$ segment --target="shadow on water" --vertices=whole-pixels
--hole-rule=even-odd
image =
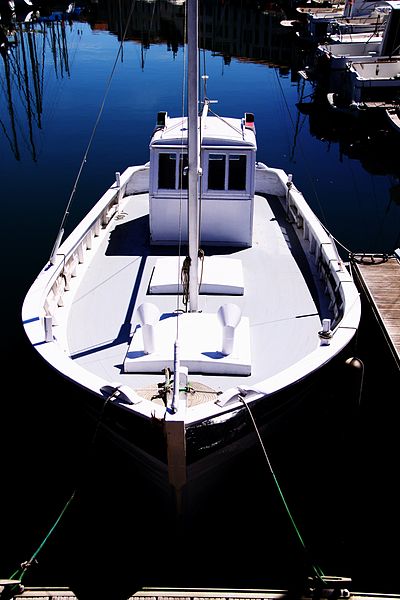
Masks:
[[[177,519],[172,506],[134,467],[127,456],[96,434],[96,424],[84,418],[83,400],[76,388],[47,371],[39,358],[32,356],[32,375],[41,391],[35,400],[32,394],[21,402],[28,418],[18,421],[18,407],[11,408],[10,462],[13,467],[6,502],[12,507],[13,521],[5,524],[6,537],[14,542],[4,563],[11,572],[46,539],[35,564],[25,575],[25,585],[70,586],[81,600],[96,598],[124,599],[143,586],[285,588],[296,585],[310,574],[310,565],[317,564],[327,575],[350,576],[361,585],[365,581],[364,564],[369,570],[367,528],[378,539],[383,536],[379,526],[389,526],[383,495],[389,493],[391,481],[386,479],[381,453],[389,451],[390,443],[383,447],[379,430],[370,438],[372,420],[378,428],[385,418],[371,414],[376,406],[374,397],[361,411],[344,393],[337,394],[341,382],[330,383],[300,417],[264,442],[279,488],[275,482],[261,448],[255,447],[226,469],[219,480],[201,494],[187,497],[185,517]],[[75,489],[75,496],[52,535],[45,537]],[[298,531],[293,527],[281,498],[282,492]],[[381,510],[380,518],[364,516],[371,510]],[[358,374],[352,373],[355,390],[359,384]],[[385,412],[387,417],[392,408],[388,398]],[[377,571],[377,581],[382,582],[382,572]],[[299,541],[299,533],[306,548]]]

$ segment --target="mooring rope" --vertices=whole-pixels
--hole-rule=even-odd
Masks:
[[[251,420],[260,444],[269,469],[285,508],[286,512],[304,551],[308,556],[308,551],[298,528],[295,522],[283,493],[273,469],[266,450],[252,413],[248,404],[245,400],[244,396],[240,394],[239,398],[246,408]],[[324,574],[320,567],[311,561],[311,566],[315,574],[316,578],[322,581]]]
[[[37,557],[55,530],[74,499],[79,488],[79,484],[77,484],[71,495],[63,507],[59,515],[37,548],[33,553],[30,559],[21,563],[20,567],[14,571],[10,578],[12,580],[18,579],[20,582],[22,580],[28,570],[32,565],[37,564]],[[114,396],[117,390],[114,390],[105,400],[101,409],[87,454],[86,460],[83,461],[82,466],[86,465],[90,455],[90,453],[95,443],[100,425],[107,405]]]

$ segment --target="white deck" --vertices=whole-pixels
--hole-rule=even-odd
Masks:
[[[160,374],[147,374],[124,373],[123,366],[132,336],[138,324],[136,308],[145,301],[156,304],[163,315],[183,308],[181,298],[171,294],[149,294],[149,284],[157,259],[168,256],[172,248],[148,247],[148,195],[132,196],[120,218],[116,220],[110,234],[91,261],[86,274],[73,299],[67,330],[67,338],[70,354],[80,365],[109,381],[118,381],[137,389],[163,379]],[[243,268],[244,295],[201,294],[199,304],[203,312],[215,313],[222,304],[232,301],[241,308],[243,316],[249,318],[251,367],[251,375],[227,376],[211,375],[196,375],[196,379],[218,391],[238,385],[246,385],[263,380],[297,362],[320,344],[318,332],[321,328],[321,321],[307,285],[291,252],[298,242],[290,240],[282,215],[275,217],[266,198],[255,196],[254,238],[252,248],[237,250],[228,255],[241,260]],[[172,341],[170,352],[173,357]]]

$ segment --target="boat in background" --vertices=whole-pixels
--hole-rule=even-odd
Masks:
[[[385,109],[387,118],[392,128],[396,131],[400,133],[400,103],[398,102],[396,103],[395,103],[391,106]]]
[[[390,12],[383,33],[375,36],[365,33],[363,34],[342,36],[336,40],[333,36],[333,43],[319,44],[316,53],[316,58],[317,64],[315,68],[318,71],[328,71],[333,74],[347,70],[349,64],[353,62],[364,63],[382,63],[387,60],[394,61],[400,61],[400,30],[399,26],[400,20],[400,4],[399,0],[388,0],[387,3],[390,7]]]
[[[382,40],[377,42],[370,40],[364,42],[353,42],[351,37],[349,43],[328,44],[319,46],[318,50],[328,63],[330,82],[330,90],[327,97],[331,105],[342,110],[377,110],[381,111],[396,107],[400,93],[400,1],[388,2],[391,9]]]
[[[229,459],[257,441],[256,432],[265,433],[312,397],[324,402],[322,390],[332,383],[352,353],[361,313],[359,293],[330,233],[324,228],[287,172],[258,161],[255,119],[250,111],[238,118],[217,115],[212,109],[213,103],[205,96],[199,113],[198,7],[195,0],[188,0],[188,114],[170,118],[168,111],[159,111],[150,143],[150,161],[116,173],[115,181],[64,241],[64,218],[49,259],[26,294],[22,310],[23,327],[33,347],[53,369],[82,389],[100,427],[115,438],[160,485],[173,492],[180,510],[182,497],[190,485],[200,485]]]
[[[345,32],[352,33],[369,31],[373,31],[380,27],[386,20],[388,9],[387,3],[383,0],[346,0],[346,2],[324,7],[297,7],[296,10],[305,20],[305,26],[295,34],[302,40],[307,40],[312,43],[320,43],[326,40],[332,34],[336,32]]]
[[[392,59],[388,58],[387,60],[382,60],[363,62],[351,62],[346,73],[347,77],[341,90],[335,93],[328,93],[327,97],[329,102],[332,106],[341,110],[358,110],[390,111],[390,114],[396,114],[396,109],[398,105],[397,99],[400,94],[400,60],[396,58]]]

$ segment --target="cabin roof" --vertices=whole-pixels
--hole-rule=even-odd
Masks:
[[[249,148],[255,151],[256,147],[256,141],[254,127],[245,127],[243,119],[212,116],[208,116],[203,122],[201,127],[203,147],[224,147],[229,146]],[[165,127],[158,127],[153,134],[150,144],[151,148],[162,146],[168,146],[172,147],[176,146],[187,145],[187,139],[188,131],[186,118],[172,118],[166,117]]]

